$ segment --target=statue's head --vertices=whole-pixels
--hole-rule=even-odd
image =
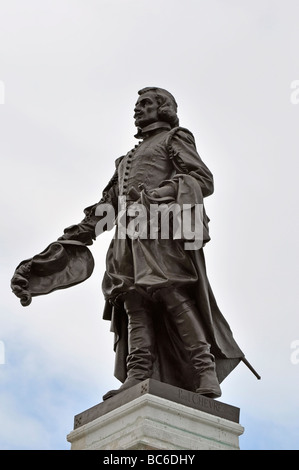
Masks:
[[[142,89],[138,92],[139,96],[134,109],[134,115],[136,127],[142,128],[154,122],[161,121],[169,123],[172,128],[179,125],[179,120],[177,114],[177,104],[173,96],[165,89],[154,87],[147,87]]]

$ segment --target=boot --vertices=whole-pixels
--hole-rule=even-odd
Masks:
[[[129,353],[127,357],[127,377],[120,389],[108,391],[103,397],[103,401],[133,386],[146,379],[151,377],[153,371],[154,349],[154,343],[155,339],[151,314],[144,298],[139,294],[135,292],[127,295],[124,304],[128,317],[128,347]]]
[[[215,363],[215,359],[210,350],[210,346],[206,338],[204,328],[201,323],[199,314],[195,306],[194,302],[190,301],[186,292],[182,289],[176,289],[170,290],[163,289],[163,293],[161,289],[160,297],[166,307],[169,314],[186,349],[189,353],[190,359],[195,371],[195,389],[197,393],[212,398],[217,398],[221,396],[221,391],[216,373]]]

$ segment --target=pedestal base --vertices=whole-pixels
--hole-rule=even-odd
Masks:
[[[207,398],[200,395],[149,379],[132,388],[76,416],[74,428],[67,437],[72,450],[226,450],[239,450],[239,436],[245,431],[239,423],[239,409],[212,399]]]

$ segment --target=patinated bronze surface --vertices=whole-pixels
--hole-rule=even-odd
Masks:
[[[220,384],[242,359],[259,379],[234,339],[230,328],[218,307],[207,277],[203,248],[209,240],[208,218],[204,209],[204,198],[213,193],[213,175],[197,153],[194,137],[190,131],[179,126],[176,101],[170,93],[160,88],[144,88],[139,93],[134,115],[139,143],[125,155],[116,160],[114,174],[104,191],[99,202],[85,209],[85,217],[81,222],[65,229],[63,235],[42,253],[22,262],[17,268],[11,283],[13,291],[21,300],[22,305],[29,305],[33,296],[40,295],[81,282],[91,275],[93,268],[93,258],[88,248],[100,233],[115,226],[115,233],[107,254],[106,269],[102,285],[105,302],[104,319],[111,321],[115,337],[115,376],[124,384],[117,390],[112,390],[103,395],[105,400],[149,378],[212,398],[221,397]]]

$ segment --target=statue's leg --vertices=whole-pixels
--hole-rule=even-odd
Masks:
[[[124,305],[128,318],[128,343],[127,370],[127,377],[120,389],[108,391],[102,398],[105,400],[129,388],[146,379],[151,377],[153,369],[154,350],[155,340],[152,317],[152,315],[148,305],[148,301],[140,294],[134,291],[126,295]]]
[[[217,377],[215,367],[215,360],[210,351],[210,345],[207,340],[204,326],[201,321],[199,313],[194,303],[189,297],[187,292],[182,288],[172,289],[160,289],[159,296],[164,304],[171,319],[186,350],[189,352],[190,360],[195,371],[196,392],[212,398],[216,398],[221,396],[221,391]]]

